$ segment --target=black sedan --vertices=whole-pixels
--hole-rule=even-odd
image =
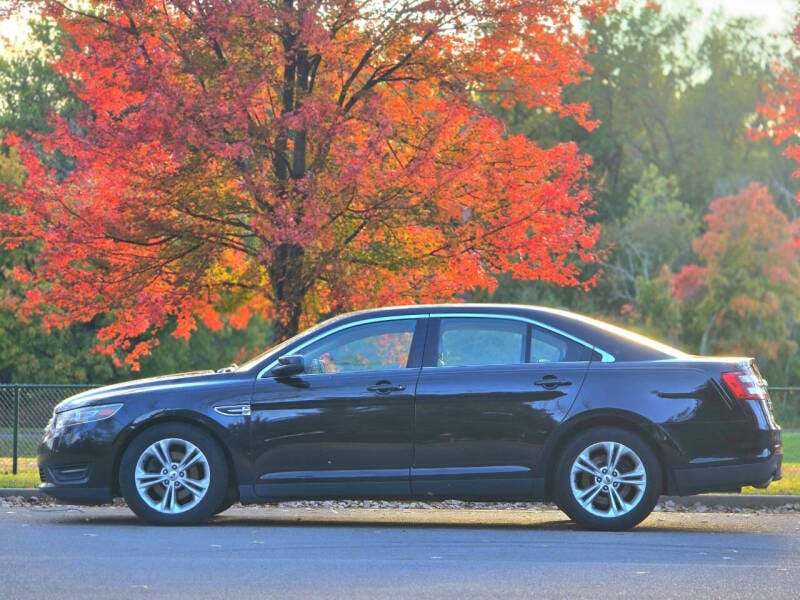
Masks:
[[[752,358],[698,358],[613,326],[572,313],[540,307],[500,305],[435,305],[398,307],[352,313],[326,321],[239,367],[143,380],[101,388],[74,396],[57,405],[38,452],[42,491],[64,502],[99,505],[121,495],[140,518],[156,524],[180,525],[204,522],[236,502],[259,503],[298,499],[379,499],[552,500],[581,527],[617,531],[635,526],[651,512],[661,494],[684,495],[715,491],[737,491],[744,485],[764,487],[781,476],[781,432],[774,419],[766,386]]]

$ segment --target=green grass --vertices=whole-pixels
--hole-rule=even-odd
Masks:
[[[783,478],[779,481],[773,483],[766,489],[747,487],[743,489],[743,493],[749,494],[792,495],[800,495],[800,431],[784,432],[783,435],[784,449]],[[0,488],[34,488],[39,486],[38,470],[35,457],[19,457],[18,462],[18,475],[12,475],[12,459],[8,457],[0,457]]]
[[[776,482],[771,483],[769,487],[765,489],[761,489],[749,487],[743,488],[742,493],[749,494],[790,495],[800,495],[800,432],[796,431],[789,432],[785,431],[781,433],[784,447],[784,455],[782,471],[782,479]]]
[[[37,465],[35,457],[22,457],[18,458],[18,472],[16,475],[12,474],[13,466],[11,457],[0,457],[0,488],[37,488],[40,482]]]
[[[784,447],[784,462],[789,463],[800,463],[800,431],[794,431],[790,432],[784,431],[782,434],[782,439]]]

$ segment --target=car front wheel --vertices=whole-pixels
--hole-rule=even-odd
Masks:
[[[152,523],[162,525],[191,525],[206,521],[222,506],[228,486],[227,464],[221,450],[213,438],[199,429],[183,424],[170,423],[155,426],[145,431],[134,439],[123,454],[120,466],[120,488],[129,507],[141,518]]]
[[[574,522],[587,529],[617,531],[634,527],[651,513],[661,492],[662,472],[658,458],[650,447],[637,435],[625,430],[604,427],[590,430],[576,436],[562,451],[556,466],[554,488],[556,503]]]

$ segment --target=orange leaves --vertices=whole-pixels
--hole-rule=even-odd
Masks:
[[[597,231],[588,221],[587,160],[570,144],[543,149],[530,139],[507,135],[502,124],[480,107],[481,99],[540,107],[590,126],[585,106],[565,103],[561,91],[586,75],[585,40],[572,24],[577,10],[605,7],[606,2],[495,0],[380,2],[198,2],[187,0],[88,0],[85,13],[69,13],[50,0],[39,1],[71,36],[57,69],[70,77],[86,109],[72,122],[57,121],[54,133],[39,140],[43,148],[70,156],[75,168],[64,178],[45,169],[30,148],[22,154],[28,181],[12,202],[21,212],[1,218],[6,237],[40,239],[42,252],[26,283],[35,289],[25,306],[52,313],[61,324],[104,316],[110,321],[100,335],[108,352],[121,351],[134,363],[156,331],[166,329],[187,338],[201,321],[211,328],[245,326],[254,315],[276,319],[280,336],[323,313],[369,305],[454,299],[478,287],[493,289],[498,273],[581,285],[580,262],[593,260]]]
[[[702,259],[710,263],[715,263],[737,248],[741,249],[743,265],[750,260],[760,260],[766,254],[772,254],[779,251],[782,246],[792,244],[791,229],[787,218],[775,205],[766,187],[756,184],[752,184],[739,194],[717,199],[711,203],[709,214],[704,217],[708,228],[707,232],[694,243],[694,250]]]
[[[719,345],[750,355],[760,352],[774,359],[782,341],[791,338],[789,332],[800,310],[795,293],[800,281],[800,258],[794,239],[795,227],[775,205],[767,189],[759,184],[752,184],[738,194],[714,200],[705,219],[708,228],[693,244],[702,265],[687,265],[673,278],[674,295],[683,302],[695,306],[705,331],[704,340],[718,341]],[[714,351],[713,345],[706,344],[705,351]]]
[[[800,62],[795,52],[794,65],[777,65],[778,78],[776,86],[772,89],[766,90],[766,98],[764,102],[758,109],[763,121],[755,133],[756,136],[766,136],[772,138],[776,144],[786,144],[786,156],[800,163],[800,147],[797,142],[797,137],[800,130],[800,75],[797,68]],[[800,46],[800,11],[795,16],[795,28],[792,36],[792,40],[796,48]],[[800,167],[792,174],[796,177],[800,177]]]

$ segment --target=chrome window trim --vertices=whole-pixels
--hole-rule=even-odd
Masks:
[[[417,320],[430,317],[426,312],[422,314],[392,315],[369,318],[348,323],[343,324],[330,330],[326,331],[315,336],[306,342],[292,349],[293,355],[298,352],[321,339],[350,328],[361,325],[377,323],[378,322],[404,320]],[[258,373],[257,379],[261,378],[273,368],[278,365],[277,357]]]
[[[538,327],[577,343],[601,355],[601,362],[608,363],[615,362],[615,357],[609,353],[577,337],[551,326],[536,320],[532,318],[519,315],[515,315],[492,313],[431,313],[429,317],[434,318],[495,318],[519,321]]]

